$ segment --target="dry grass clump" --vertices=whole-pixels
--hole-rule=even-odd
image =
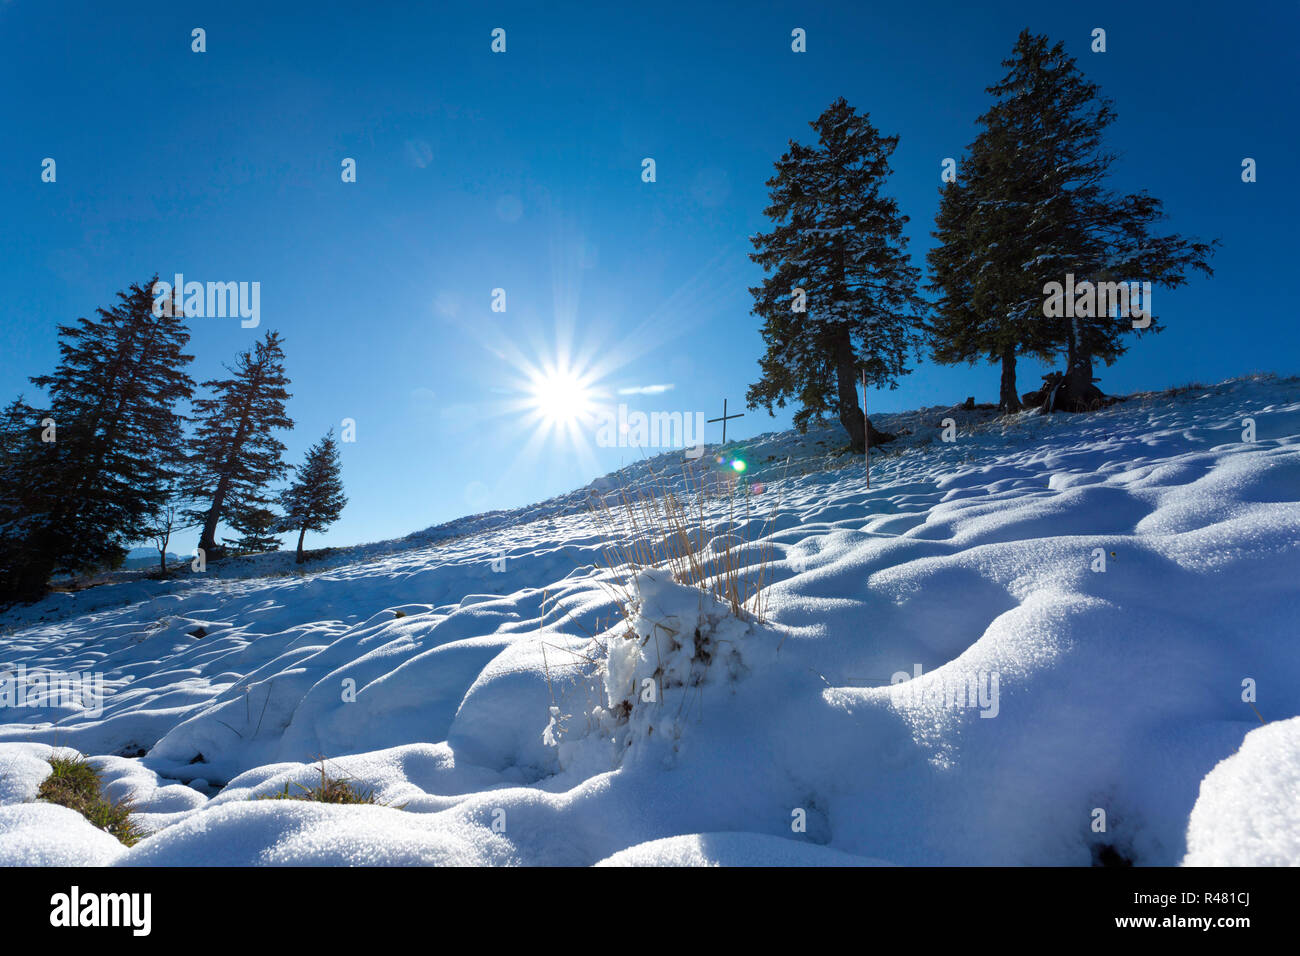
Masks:
[[[729,475],[714,473],[707,459],[683,463],[681,491],[676,490],[666,476],[657,474],[647,483],[599,498],[590,505],[596,521],[607,530],[607,542],[601,549],[602,561],[611,571],[635,573],[646,568],[665,568],[676,582],[698,588],[729,608],[737,617],[765,622],[772,547],[762,537],[763,523],[755,534],[755,504],[750,486]],[[620,606],[626,608],[634,594],[620,594]]]
[[[295,782],[291,785],[299,789],[295,792],[290,791],[291,783],[286,783],[282,791],[257,797],[258,799],[277,800],[297,800],[323,803],[380,805],[373,791],[356,788],[347,778],[328,776],[323,758],[319,766],[320,782],[310,787]]]

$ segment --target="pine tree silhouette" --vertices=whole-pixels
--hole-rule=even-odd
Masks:
[[[750,291],[754,299],[753,313],[764,320],[762,333],[767,349],[760,361],[761,379],[746,392],[749,408],[783,406],[792,399],[801,405],[792,421],[805,432],[811,418],[837,413],[855,450],[862,451],[869,430],[873,445],[892,439],[866,422],[857,398],[857,384],[863,371],[871,386],[896,388],[898,377],[907,373],[906,358],[919,345],[924,304],[915,293],[920,271],[909,263],[902,228],[907,219],[881,191],[890,172],[888,161],[898,138],[881,136],[868,120],[840,97],[811,125],[818,135],[818,146],[806,146],[792,141],[767,184],[771,203],[764,214],[776,224],[772,232],[753,237],[753,260],[773,274]]]
[[[197,428],[189,443],[188,465],[181,486],[187,499],[201,503],[188,514],[202,525],[199,546],[210,556],[219,553],[215,538],[217,527],[227,516],[240,514],[266,503],[263,488],[284,477],[288,469],[282,460],[284,445],[272,432],[277,429],[292,429],[293,423],[284,409],[289,397],[280,337],[272,330],[251,349],[240,354],[228,378],[203,382],[215,394],[194,401]]]
[[[0,507],[0,599],[32,600],[41,596],[55,572],[75,573],[120,562],[129,544],[145,537],[151,519],[167,498],[166,486],[180,465],[183,419],[175,404],[190,398],[194,385],[184,369],[193,359],[183,350],[190,337],[179,314],[154,314],[154,278],[118,294],[119,304],[59,329],[60,362],[53,373],[30,380],[50,395],[50,408],[40,411],[9,408],[28,424],[6,432],[6,486],[17,490],[17,496]]]
[[[1080,411],[1094,406],[1105,397],[1093,383],[1094,358],[1110,364],[1127,349],[1128,336],[1161,331],[1154,315],[1147,328],[1134,328],[1131,317],[1119,314],[1046,318],[1044,287],[1073,275],[1076,283],[1135,281],[1172,288],[1184,284],[1190,267],[1212,275],[1208,262],[1215,245],[1173,235],[1155,235],[1152,228],[1164,217],[1161,202],[1145,192],[1119,196],[1103,186],[1115,157],[1102,149],[1103,131],[1117,118],[1110,101],[1101,97],[1098,86],[1086,80],[1062,45],[1025,30],[1019,35],[1002,81],[987,89],[996,102],[978,121],[982,128],[961,164],[957,182],[944,185],[934,235],[941,243],[927,255],[934,278],[929,287],[941,294],[931,340],[935,360],[947,364],[984,358],[1002,363],[1001,405],[1005,411],[1017,410],[1015,355],[1030,353],[1049,359],[1064,349],[1067,366],[1053,408]]]
[[[322,532],[337,518],[347,503],[341,479],[341,466],[337,444],[331,430],[308,450],[304,464],[297,469],[297,476],[280,497],[285,529],[299,531],[296,558],[297,563],[303,562],[303,541],[307,530]]]

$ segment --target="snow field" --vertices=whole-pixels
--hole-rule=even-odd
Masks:
[[[857,466],[829,467],[835,432],[765,435],[742,446],[757,512],[740,527],[727,528],[718,502],[715,529],[770,545],[767,623],[745,620],[660,573],[615,574],[598,566],[605,530],[582,504],[592,494],[647,481],[664,459],[640,463],[571,495],[505,516],[464,519],[455,535],[352,549],[312,575],[222,577],[120,582],[0,615],[0,668],[102,673],[107,694],[97,717],[69,704],[0,710],[0,863],[99,865],[418,864],[746,865],[1089,864],[1103,843],[1141,864],[1300,864],[1300,656],[1296,652],[1300,526],[1300,381],[1240,380],[1170,398],[1131,400],[1093,415],[963,420],[957,443],[940,443],[934,412],[882,418],[879,427],[913,432],[874,463],[870,490]],[[147,838],[128,850],[70,810],[32,802],[54,746],[90,753],[111,797],[132,799]],[[329,772],[375,792],[377,807],[254,798],[318,779],[322,758]],[[1257,441],[1241,441],[1245,417],[1255,419]],[[620,587],[635,596],[630,609],[616,606]]]

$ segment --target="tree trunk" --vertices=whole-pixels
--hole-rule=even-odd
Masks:
[[[999,409],[1004,415],[1021,411],[1022,407],[1017,391],[1016,372],[1016,356],[1014,346],[1005,349],[1001,356],[1001,376]]]
[[[843,341],[837,344],[836,357],[837,399],[839,419],[849,435],[851,449],[856,453],[862,453],[865,449],[866,436],[864,416],[858,402],[857,391],[857,379],[851,350],[848,346],[848,333],[846,328],[843,334]]]
[[[21,561],[15,561],[9,570],[4,590],[0,592],[0,606],[9,601],[28,603],[39,601],[49,593],[55,562],[50,556],[48,549],[29,549]]]
[[[235,459],[241,451],[250,431],[250,426],[246,414],[240,420],[227,457],[225,472],[219,480],[212,507],[206,516],[199,546],[208,555],[216,553],[215,531],[221,517],[221,510],[230,487],[230,475],[234,470]]]
[[[216,526],[217,522],[214,517],[216,511],[214,509],[209,511],[208,516],[205,521],[198,548],[204,552],[205,556],[215,552],[215,543],[214,539]]]
[[[876,430],[864,415],[857,396],[858,371],[856,367],[849,330],[845,327],[837,338],[835,354],[837,381],[837,401],[839,418],[849,435],[852,451],[859,453],[865,452],[868,437],[871,445],[876,446],[893,440],[896,436]]]
[[[216,551],[215,532],[221,516],[221,511],[228,488],[228,479],[224,476],[219,481],[214,497],[212,506],[205,517],[199,545],[206,555],[213,555]]]
[[[1093,360],[1082,341],[1076,319],[1071,325],[1067,341],[1067,369],[1051,410],[1077,412],[1094,410],[1105,400],[1105,396],[1093,381]]]
[[[868,417],[866,424],[867,435],[870,443],[873,447],[889,442],[895,439],[896,435],[880,431],[873,427]]]
[[[1093,381],[1091,360],[1089,356],[1086,361],[1078,362],[1068,370],[1057,395],[1054,411],[1062,411],[1077,412],[1094,410],[1104,401],[1105,396]]]
[[[296,563],[300,564],[303,563],[303,543],[306,529],[305,525],[301,530],[297,545]]]

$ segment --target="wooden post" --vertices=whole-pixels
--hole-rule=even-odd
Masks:
[[[864,460],[866,475],[866,486],[869,491],[870,487],[870,471],[869,456],[870,438],[869,434],[870,428],[866,407],[867,403],[867,385],[865,369],[862,369],[863,404],[864,426]]]

